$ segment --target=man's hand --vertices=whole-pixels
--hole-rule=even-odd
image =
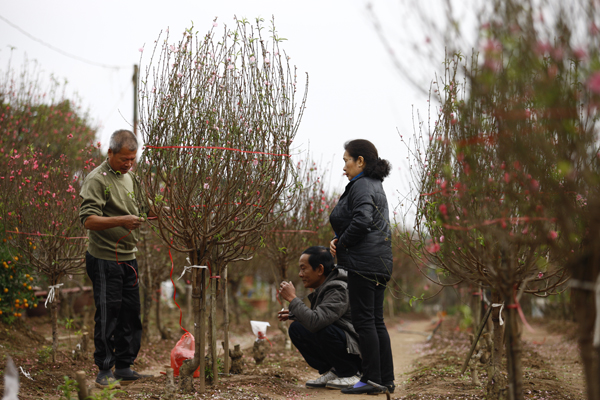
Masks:
[[[139,228],[141,225],[145,220],[144,218],[132,215],[129,215],[125,216],[120,217],[123,219],[122,226],[128,230],[133,230]]]
[[[338,239],[332,239],[330,243],[330,252],[333,257],[337,256],[336,255],[336,251],[337,247]]]
[[[281,310],[278,314],[277,316],[279,321],[287,321],[289,318],[289,310]]]
[[[283,281],[280,285],[280,297],[281,297],[287,301],[290,302],[295,298],[296,298],[296,293],[295,288],[292,282],[287,282]]]

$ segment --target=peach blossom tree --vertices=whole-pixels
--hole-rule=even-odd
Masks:
[[[255,24],[236,18],[232,28],[223,27],[219,36],[217,21],[206,35],[200,35],[191,28],[185,31],[180,39],[171,44],[169,34],[158,40],[141,85],[140,98],[141,130],[145,146],[138,170],[160,218],[151,222],[159,235],[173,250],[188,254],[192,265],[209,267],[209,277],[199,268],[192,268],[195,357],[184,365],[181,371],[181,388],[187,392],[192,390],[192,372],[200,367],[200,392],[204,392],[204,377],[206,300],[215,302],[217,277],[227,263],[251,258],[256,247],[264,240],[265,232],[284,210],[276,208],[282,198],[294,192],[294,170],[291,160],[292,143],[304,109],[305,96],[297,106],[296,93],[296,70],[289,63],[289,58],[279,46],[284,39],[279,37],[273,24],[267,38],[262,20],[257,19]],[[212,359],[216,360],[216,346],[212,345]],[[219,375],[213,370],[213,384]]]

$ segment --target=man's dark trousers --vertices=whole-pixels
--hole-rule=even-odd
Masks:
[[[300,352],[308,364],[322,375],[334,367],[335,373],[338,377],[348,377],[356,375],[360,370],[361,360],[358,355],[348,353],[346,335],[343,330],[332,324],[314,333],[305,328],[300,322],[294,321],[289,328],[289,334],[293,343]]]
[[[132,260],[120,262],[98,259],[86,252],[86,271],[92,282],[95,303],[96,307],[94,337],[95,349],[94,356],[95,364],[102,370],[108,370],[114,366],[118,369],[127,368],[133,365],[141,346],[142,327],[140,315],[140,303],[137,260]]]

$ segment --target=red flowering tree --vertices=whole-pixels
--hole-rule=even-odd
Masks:
[[[81,150],[95,140],[96,129],[91,125],[88,113],[82,109],[76,96],[67,97],[67,85],[53,77],[47,79],[36,64],[31,66],[29,62],[25,62],[20,72],[12,68],[9,60],[5,73],[0,72],[0,153],[6,154],[16,150],[20,153],[27,151],[32,145],[34,150],[58,157],[64,153],[70,166],[75,169],[79,169],[85,160]]]
[[[40,246],[39,237],[26,239],[21,235],[5,231],[18,229],[27,232],[21,225],[15,225],[15,216],[17,212],[25,216],[24,222],[29,220],[30,215],[20,206],[26,206],[31,199],[40,200],[39,190],[57,193],[54,187],[46,187],[48,172],[45,167],[54,169],[58,165],[73,176],[77,170],[85,170],[97,156],[98,152],[81,151],[85,146],[94,140],[95,130],[91,125],[87,115],[66,96],[66,85],[53,79],[47,84],[38,66],[25,63],[21,71],[14,70],[9,60],[6,70],[0,74],[0,172],[0,219],[1,233],[0,252],[3,263],[0,269],[0,285],[3,289],[0,295],[0,315],[10,319],[21,315],[20,309],[37,306],[31,287],[40,276],[33,272],[37,269],[30,263],[28,254],[32,251],[40,256],[45,251],[44,246]],[[45,223],[49,226],[58,220],[48,220],[47,213],[40,213],[35,214],[41,224]],[[25,203],[19,203],[23,198],[25,191],[29,197]],[[63,223],[59,212],[55,209],[59,223]],[[49,202],[49,207],[56,207],[56,203]],[[12,246],[20,242],[19,248]]]
[[[4,224],[10,239],[8,243],[18,250],[21,255],[19,262],[32,267],[47,280],[49,291],[47,302],[50,303],[53,341],[53,362],[55,360],[58,344],[57,331],[57,301],[62,281],[66,275],[81,274],[84,261],[83,255],[87,246],[86,234],[79,219],[79,207],[80,201],[78,193],[83,173],[74,174],[65,155],[55,157],[31,150],[24,153],[15,152],[8,159],[7,167],[8,175],[0,176],[3,193],[11,193],[3,202],[5,212]],[[85,168],[93,168],[93,164]]]
[[[582,283],[578,313],[582,322],[582,356],[585,364],[589,398],[598,398],[598,369],[593,363],[598,351],[591,346],[592,330],[587,322],[596,318],[592,287],[598,275],[597,238],[593,224],[598,218],[595,205],[599,180],[597,111],[596,76],[598,31],[586,38],[576,36],[579,25],[593,26],[594,9],[582,7],[577,14],[558,5],[548,23],[536,18],[540,10],[523,1],[494,2],[493,13],[481,13],[490,20],[480,26],[480,51],[467,60],[458,50],[445,60],[446,74],[435,82],[441,105],[435,126],[422,134],[415,164],[420,185],[414,234],[407,242],[415,255],[424,255],[430,263],[460,279],[490,289],[496,303],[503,302],[507,315],[507,361],[510,398],[523,399],[518,301],[522,292],[544,297],[558,292],[571,274],[582,276],[577,281]],[[507,394],[496,373],[488,381],[488,396],[497,398]],[[495,365],[499,366],[502,352],[500,327],[494,323]],[[585,52],[576,47],[587,41],[590,46]]]
[[[162,239],[175,250],[188,255],[192,265],[209,267],[211,288],[207,297],[206,275],[197,267],[192,274],[194,319],[196,344],[194,359],[185,363],[181,370],[181,388],[187,392],[192,390],[192,374],[200,366],[200,393],[204,391],[205,329],[205,298],[215,302],[217,278],[227,263],[250,258],[270,225],[282,211],[276,208],[282,198],[295,188],[290,155],[291,146],[304,108],[304,98],[298,109],[296,102],[296,76],[287,56],[279,48],[280,39],[272,26],[270,38],[263,37],[262,19],[254,25],[245,20],[236,20],[233,30],[226,27],[218,40],[214,28],[205,35],[199,36],[190,28],[179,41],[169,44],[169,38],[159,40],[141,87],[141,129],[146,145],[140,164],[139,172],[159,215],[169,214],[152,222]],[[217,363],[213,363],[213,383],[218,380]],[[212,345],[212,360],[216,359],[216,345]]]

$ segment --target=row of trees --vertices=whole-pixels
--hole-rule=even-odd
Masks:
[[[597,6],[589,1],[568,5],[556,2],[508,0],[483,5],[478,14],[477,48],[469,54],[456,38],[458,22],[452,19],[452,10],[448,9],[451,43],[447,43],[444,73],[433,81],[432,94],[441,107],[433,110],[433,125],[421,122],[415,136],[412,169],[418,190],[415,196],[416,217],[413,228],[404,238],[405,245],[415,261],[437,272],[436,282],[442,285],[464,282],[491,292],[493,303],[502,303],[506,311],[506,346],[508,382],[504,381],[500,372],[503,350],[503,328],[499,323],[499,307],[494,308],[494,355],[487,387],[489,398],[523,399],[520,332],[520,299],[523,292],[544,297],[561,292],[570,277],[575,316],[579,324],[579,341],[590,399],[600,398],[599,346],[593,345],[594,323],[598,317],[595,298],[599,286],[598,215],[600,168],[598,137],[598,112],[600,89],[599,31]]]

